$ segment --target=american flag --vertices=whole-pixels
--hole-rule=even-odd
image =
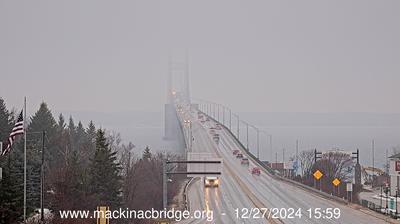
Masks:
[[[6,145],[3,145],[3,149],[1,155],[3,156],[11,150],[11,147],[13,143],[15,140],[16,136],[21,135],[24,133],[24,125],[23,112],[22,110],[9,136],[8,141]]]

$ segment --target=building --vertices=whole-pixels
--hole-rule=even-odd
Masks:
[[[390,163],[389,161],[389,166],[390,184],[390,191],[391,195],[396,195],[396,192],[399,191],[400,187],[400,153],[399,153],[389,157]]]

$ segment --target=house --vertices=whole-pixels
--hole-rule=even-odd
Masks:
[[[389,161],[389,166],[390,184],[390,191],[391,195],[396,195],[396,192],[400,190],[400,153],[399,153],[389,157],[390,163]]]

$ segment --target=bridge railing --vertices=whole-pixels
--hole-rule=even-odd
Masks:
[[[273,154],[272,139],[272,135],[267,132],[244,120],[240,118],[238,114],[233,112],[230,108],[220,104],[205,100],[195,99],[195,101],[198,105],[198,109],[216,121],[225,126],[247,151],[253,156],[259,160],[265,162],[265,161],[272,162],[273,160],[272,156]]]

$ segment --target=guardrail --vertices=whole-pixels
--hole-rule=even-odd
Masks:
[[[183,195],[184,195],[185,206],[185,210],[191,211],[190,210],[190,203],[188,198],[190,197],[187,196],[187,192],[190,185],[191,185],[194,178],[190,178],[190,180],[185,184],[184,191]]]
[[[293,180],[277,175],[276,175],[275,171],[260,160],[247,149],[241,142],[232,132],[232,131],[223,124],[217,121],[217,120],[200,110],[198,111],[200,111],[204,114],[211,120],[215,122],[220,124],[231,136],[235,141],[247,155],[249,157],[265,170],[271,176],[276,179],[290,183],[299,187],[317,194],[325,198],[334,200],[340,203],[347,205],[348,203],[347,201],[343,199],[329,194],[316,189],[309,186]]]

